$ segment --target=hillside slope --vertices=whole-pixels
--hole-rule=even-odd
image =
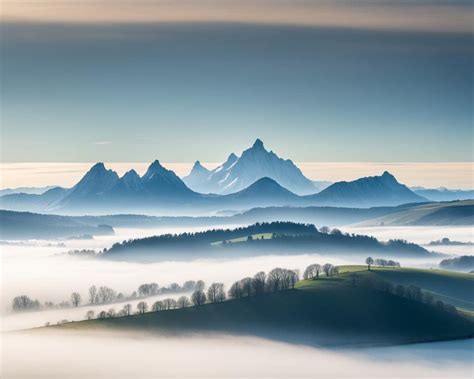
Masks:
[[[201,333],[216,332],[255,335],[289,342],[313,345],[336,346],[346,345],[397,344],[422,342],[470,337],[473,333],[473,323],[459,315],[388,293],[359,285],[351,286],[348,273],[332,278],[300,282],[298,289],[278,292],[258,297],[245,298],[218,303],[167,311],[153,312],[133,316],[69,323],[57,327],[68,330],[75,330],[111,328],[130,329],[144,329],[149,332],[174,333],[196,332]]]
[[[445,226],[450,225],[454,226],[459,225],[474,225],[474,200],[465,200],[460,201],[437,203],[431,203],[423,204],[398,211],[361,223],[360,226],[404,226],[411,225],[415,226],[430,225],[436,225]]]

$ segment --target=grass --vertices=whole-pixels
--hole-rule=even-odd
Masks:
[[[370,271],[367,270],[367,266],[357,265],[339,266],[340,273],[339,277],[342,282],[347,285],[351,284],[352,278],[352,272],[357,274],[357,280],[387,281],[395,285],[400,284],[406,286],[412,285],[420,287],[426,292],[431,293],[436,300],[440,300],[468,312],[474,312],[474,275],[470,274],[454,272],[442,270],[431,270],[411,268],[389,267],[382,267],[372,266]],[[317,280],[303,281],[297,284],[299,288],[311,289],[311,287],[318,288],[328,280],[332,283],[330,279],[321,274],[321,279]]]
[[[273,233],[261,233],[259,234],[255,234],[251,235],[254,240],[257,239],[272,239]],[[248,240],[248,236],[244,236],[246,237],[241,237],[228,240],[227,240],[224,242],[230,243],[238,243],[245,242]],[[211,243],[211,245],[217,246],[219,245],[223,245],[224,241],[219,241],[217,242]]]

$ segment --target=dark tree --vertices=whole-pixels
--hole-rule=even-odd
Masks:
[[[369,272],[371,270],[371,266],[374,262],[373,258],[371,257],[367,257],[365,263],[366,261],[367,266],[368,264],[368,268]]]
[[[243,291],[242,289],[241,282],[239,281],[233,283],[228,292],[229,297],[233,299],[238,299],[243,297]]]
[[[225,300],[225,295],[224,284],[222,283],[212,283],[209,287],[207,293],[207,297],[209,301],[209,302],[213,303],[218,302]]]
[[[241,286],[244,296],[250,297],[252,294],[252,278],[248,277],[241,279]]]
[[[265,289],[266,276],[264,272],[262,271],[263,272],[259,272],[253,277],[252,281],[252,285],[253,291],[255,295],[260,295],[264,293]]]
[[[92,310],[90,310],[86,312],[86,319],[89,320],[93,319],[95,315],[94,311]]]
[[[89,288],[88,292],[89,296],[89,301],[92,305],[93,304],[96,302],[97,298],[97,287],[94,285],[93,285]]]
[[[205,303],[206,301],[206,297],[205,293],[201,290],[196,290],[192,295],[191,300],[194,306],[199,306]]]
[[[123,312],[125,316],[130,316],[132,311],[132,307],[131,304],[125,304],[123,308]]]
[[[187,296],[181,296],[177,301],[177,306],[180,308],[185,308],[190,306],[192,304]]]
[[[78,307],[80,305],[81,301],[81,295],[79,293],[75,292],[73,292],[70,297],[71,298],[71,302],[74,307]]]
[[[326,276],[330,276],[331,271],[333,267],[333,265],[329,263],[327,263],[323,266],[323,270]]]
[[[148,310],[148,306],[146,302],[142,301],[137,304],[137,307],[139,314],[143,314]]]
[[[152,311],[155,312],[161,311],[165,309],[164,304],[162,301],[156,301],[152,306]]]

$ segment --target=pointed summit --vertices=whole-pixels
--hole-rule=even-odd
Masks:
[[[164,171],[168,171],[160,164],[159,160],[156,159],[151,163],[146,172],[142,177],[143,180],[149,180],[151,179],[157,174]]]
[[[70,189],[64,199],[79,198],[86,198],[95,195],[104,193],[116,185],[119,180],[119,176],[115,171],[106,169],[102,162],[98,162],[90,169],[74,187]]]
[[[107,170],[103,162],[98,162],[92,166],[86,174],[86,175],[90,173],[95,173],[106,172]]]
[[[252,146],[252,149],[261,150],[265,150],[265,148],[262,140],[258,138],[257,138]]]

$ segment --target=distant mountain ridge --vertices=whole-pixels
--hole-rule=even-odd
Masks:
[[[227,194],[237,192],[242,190],[258,180],[265,177],[271,178],[285,188],[299,195],[314,194],[320,190],[317,185],[303,175],[300,169],[289,159],[286,160],[279,157],[272,151],[268,151],[261,140],[257,139],[251,147],[243,151],[242,155],[239,157],[232,153],[225,162],[214,170],[208,170],[201,165],[199,161],[196,162],[190,174],[182,179],[189,187],[198,192],[205,193]]]
[[[414,187],[410,188],[413,192],[432,201],[446,201],[463,200],[474,199],[474,190],[467,190],[451,189],[443,188],[429,189],[421,187]]]
[[[406,186],[398,182],[394,176],[386,171],[380,176],[367,177],[348,182],[344,181],[335,183],[317,194],[306,197],[319,205],[325,205],[349,207],[370,207],[376,204],[379,206],[393,206],[408,203],[414,203],[425,202],[428,200],[416,194]]]
[[[197,161],[190,175],[182,180],[174,172],[163,167],[158,160],[152,162],[144,175],[140,176],[135,170],[128,171],[121,177],[114,171],[106,168],[102,162],[96,163],[71,189],[54,188],[41,195],[13,194],[0,197],[0,207],[8,210],[63,214],[108,214],[127,213],[173,215],[199,215],[222,211],[243,211],[258,207],[281,206],[324,206],[362,208],[389,206],[428,201],[396,180],[390,173],[384,171],[383,175],[363,178],[350,182],[338,182],[315,194],[315,184],[304,176],[292,161],[279,158],[275,153],[266,150],[261,140],[257,139],[251,148],[244,151],[240,158],[232,153],[223,164],[214,170],[207,170]],[[209,194],[199,193],[188,187],[184,181],[200,186],[201,190],[207,189]],[[296,188],[300,192],[310,192],[310,195],[300,195],[291,190]],[[212,188],[220,190],[219,194],[213,193]]]

